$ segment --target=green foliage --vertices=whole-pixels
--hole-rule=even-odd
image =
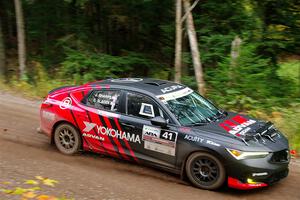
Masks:
[[[234,64],[230,56],[226,57],[220,62],[218,67],[213,69],[207,70],[206,76],[209,84],[209,97],[213,98],[221,105],[228,108],[233,108],[234,110],[241,111],[257,108],[267,108],[273,105],[283,106],[291,95],[289,86],[280,84],[284,82],[278,76],[274,75],[272,64],[270,60],[256,54],[257,49],[257,45],[252,44],[242,43],[240,55]],[[276,97],[280,95],[281,101]]]
[[[126,72],[126,76],[130,76],[136,70],[140,69],[149,70],[152,66],[152,70],[158,68],[159,64],[156,63],[140,54],[136,53],[126,52],[126,55],[120,56],[112,56],[107,54],[84,51],[71,50],[71,49],[66,52],[67,56],[65,60],[62,64],[62,68],[61,72],[63,77],[70,80],[75,80],[76,83],[80,83],[92,81],[106,78],[111,77],[122,77],[125,71]],[[137,72],[133,74],[137,77]]]
[[[278,76],[282,78],[287,86],[288,83],[292,89],[292,94],[295,94],[292,96],[299,97],[300,97],[300,61],[296,60],[290,60],[292,61],[288,61],[281,63],[279,68],[277,72]]]

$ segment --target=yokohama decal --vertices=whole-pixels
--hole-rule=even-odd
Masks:
[[[222,123],[219,124],[222,128],[231,134],[234,135],[238,136],[245,135],[245,133],[246,133],[252,129],[249,126],[256,123],[256,121],[251,119],[249,119],[249,120],[239,115],[236,116],[228,120],[226,120]]]
[[[134,160],[137,162],[139,161],[137,159],[129,144],[127,140],[123,139],[123,140],[125,143],[125,144]],[[114,118],[114,121],[119,131],[122,132],[120,125],[117,118]]]
[[[139,143],[140,145],[141,141],[139,135],[133,134],[128,132],[122,131],[117,119],[118,118],[114,118],[114,122],[117,128],[113,128],[112,124],[114,123],[110,121],[110,119],[104,116],[99,115],[99,119],[103,118],[103,123],[100,121],[96,123],[84,121],[82,122],[86,125],[85,126],[82,130],[84,136],[95,139],[100,138],[100,141],[103,141],[104,145],[109,143],[111,147],[108,149],[112,149],[115,148],[115,152],[109,152],[111,153],[115,153],[119,152],[121,156],[125,158],[126,160],[130,160],[124,149],[127,147],[128,150],[133,159],[137,162],[139,162],[138,161],[128,142]],[[90,134],[94,129],[96,134]],[[124,142],[126,147],[122,146],[121,142]],[[105,126],[103,125],[105,122]]]
[[[97,125],[97,124],[84,121],[84,123],[86,126],[83,130],[83,132],[88,133],[94,128],[96,128],[98,134],[100,134],[104,136],[108,136],[114,138],[125,140],[129,142],[139,143],[140,145],[141,141],[139,135],[129,133],[129,132],[122,131],[113,129],[111,126],[110,121],[108,127],[106,127],[102,125]],[[109,119],[105,120],[107,123],[108,125],[108,120]]]
[[[89,125],[93,124],[91,118],[89,114],[90,113],[86,111],[86,113],[90,122],[84,122],[84,124],[86,127],[83,131],[83,132],[90,132],[92,129],[94,133],[94,135],[91,134],[87,135],[89,134],[83,133],[83,139],[85,136],[84,134],[86,134],[86,138],[87,137],[90,137],[99,141],[101,150],[106,154],[107,153],[107,149],[104,146],[102,142],[102,141],[106,140],[102,137],[100,137],[97,133],[97,129],[96,131],[95,126],[90,127],[92,126]],[[87,127],[89,126],[88,131],[86,131]]]
[[[127,160],[129,159],[125,153],[125,152],[118,139],[123,139],[122,136],[122,132],[121,134],[117,134],[120,132],[114,129],[113,129],[109,119],[105,116],[103,116],[105,122],[107,127],[97,127],[98,131],[98,135],[100,132],[102,135],[105,134],[113,138],[114,142],[116,145],[118,149],[118,150],[123,157]]]

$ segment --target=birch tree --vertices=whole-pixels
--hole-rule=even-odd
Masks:
[[[24,20],[22,5],[22,4],[21,0],[14,0],[15,6],[16,19],[17,29],[18,48],[18,52],[19,68],[19,74],[20,78],[23,78],[25,76],[26,64],[26,52],[25,39]]]
[[[230,67],[229,74],[230,80],[229,85],[232,85],[234,83],[235,77],[235,70],[237,66],[238,62],[238,59],[240,55],[240,49],[242,41],[240,37],[239,36],[235,36],[235,37],[231,44],[231,54]]]
[[[181,20],[182,14],[182,0],[176,0],[176,31],[175,50],[175,74],[174,81],[178,83],[182,82],[181,81],[182,67],[182,24]]]
[[[195,4],[191,5],[189,0],[183,0],[184,9],[185,11],[185,16],[182,18],[184,19],[186,15],[186,25],[189,41],[192,57],[195,75],[196,80],[198,88],[198,92],[202,95],[206,94],[205,93],[205,83],[203,74],[203,70],[200,57],[200,53],[198,47],[198,43],[195,29],[194,24],[193,17],[191,11]]]

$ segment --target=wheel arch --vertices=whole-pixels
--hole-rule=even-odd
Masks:
[[[187,160],[192,154],[200,152],[204,152],[209,153],[216,157],[217,158],[223,163],[224,163],[225,159],[223,156],[216,151],[210,148],[206,147],[201,147],[197,149],[189,152],[186,156],[185,154],[183,161],[181,165],[181,169],[180,176],[182,180],[185,180],[187,178],[186,171],[185,169]],[[226,173],[226,168],[224,165],[225,171]]]
[[[75,125],[70,122],[66,120],[59,120],[61,121],[57,121],[53,126],[51,133],[51,138],[50,140],[51,144],[54,144],[54,133],[57,127],[62,124],[68,124],[72,126],[79,132],[79,133],[81,137],[80,130]]]

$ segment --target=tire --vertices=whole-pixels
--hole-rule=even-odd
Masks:
[[[223,185],[226,178],[226,174],[225,169],[220,160],[211,154],[204,152],[196,152],[189,156],[186,162],[186,166],[185,167],[187,176],[191,183],[197,187],[203,189],[210,190],[214,190],[219,188]]]
[[[73,126],[69,124],[65,123],[60,125],[55,129],[54,136],[54,142],[59,151],[64,154],[68,155],[72,155],[78,153],[81,148],[82,144],[82,140],[80,135],[77,129]]]

